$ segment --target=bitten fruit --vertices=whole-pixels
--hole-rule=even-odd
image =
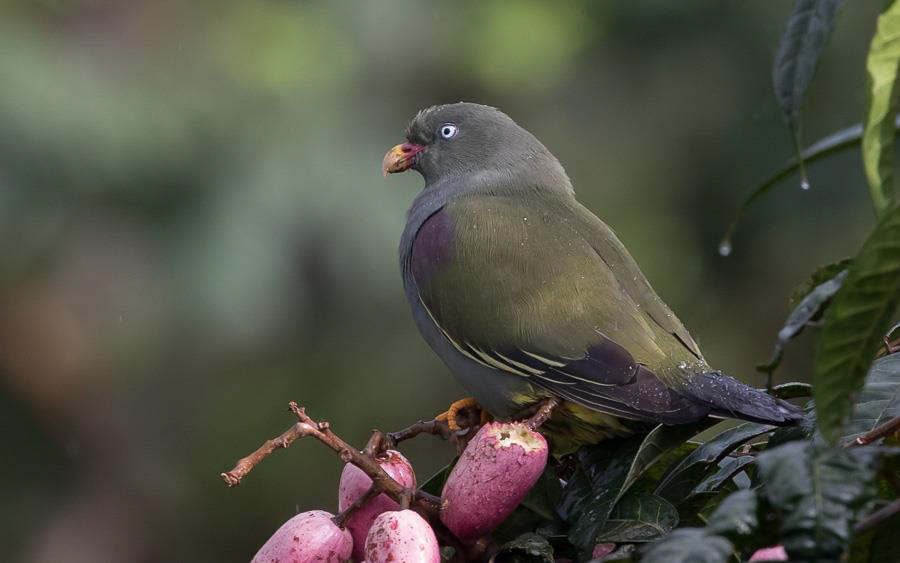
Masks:
[[[382,493],[371,499],[352,513],[345,523],[353,538],[354,546],[352,557],[353,561],[360,562],[365,558],[364,547],[366,536],[376,517],[383,512],[400,510],[399,504],[388,496]],[[349,463],[344,466],[339,485],[339,511],[344,510],[367,492],[373,482],[361,469]],[[415,488],[416,480],[412,465],[399,451],[389,450],[385,454],[385,459],[378,461],[382,468],[396,481],[406,487]]]
[[[470,442],[446,481],[442,494],[441,521],[464,543],[473,543],[499,526],[520,503],[541,475],[546,465],[548,454],[547,442],[542,436],[523,423],[490,423],[483,426]]]
[[[351,556],[353,540],[349,532],[340,528],[332,521],[333,515],[320,509],[297,514],[282,525],[260,549],[250,563],[340,563],[348,560]]]
[[[437,563],[441,561],[439,545],[433,531],[427,522],[418,514],[411,510],[385,512],[376,517],[368,533],[365,543],[365,559],[367,563]]]

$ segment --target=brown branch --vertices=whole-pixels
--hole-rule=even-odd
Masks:
[[[386,449],[394,449],[402,442],[410,439],[422,434],[429,434],[437,436],[445,440],[450,440],[453,435],[446,420],[441,420],[434,419],[427,421],[420,420],[408,427],[395,432],[387,433],[381,446]]]
[[[857,437],[843,446],[845,447],[851,447],[867,445],[881,438],[900,432],[900,415],[880,425],[868,432]]]
[[[870,530],[878,526],[885,521],[900,512],[900,500],[895,500],[872,513],[855,525],[853,529],[854,534],[859,534]]]
[[[372,498],[380,494],[375,485],[373,484],[364,494],[359,497],[350,505],[338,514],[332,519],[335,524],[340,527],[343,528],[349,516]]]
[[[295,402],[291,402],[288,407],[298,419],[297,423],[278,437],[267,441],[253,453],[238,461],[233,469],[220,475],[228,486],[235,486],[259,463],[277,449],[286,448],[298,438],[306,436],[314,437],[337,453],[342,461],[353,464],[366,473],[373,482],[373,487],[377,493],[385,493],[395,499],[402,507],[408,508],[413,501],[423,510],[435,516],[440,507],[429,498],[401,485],[388,475],[379,464],[375,456],[357,450],[334,433],[326,421],[316,422],[307,415],[304,409],[298,406]]]
[[[298,422],[276,438],[267,441],[254,452],[238,461],[233,469],[220,475],[229,487],[237,486],[246,475],[260,462],[276,450],[289,447],[296,439],[313,434],[313,429],[306,423]]]

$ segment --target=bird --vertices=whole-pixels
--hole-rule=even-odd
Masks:
[[[473,103],[461,102],[430,107],[416,113],[405,130],[406,141],[389,150],[381,163],[384,176],[412,169],[424,178],[424,187],[413,199],[398,249],[404,288],[419,333],[480,407],[501,420],[548,399],[559,401],[545,427],[557,452],[609,439],[629,436],[652,426],[688,424],[709,417],[738,419],[772,425],[792,425],[804,419],[803,410],[711,368],[685,326],[659,297],[613,230],[576,199],[573,185],[558,159],[534,136],[497,108]]]

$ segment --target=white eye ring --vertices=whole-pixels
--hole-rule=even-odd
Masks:
[[[440,134],[442,138],[447,139],[453,138],[458,132],[458,128],[455,124],[447,123],[440,126]]]

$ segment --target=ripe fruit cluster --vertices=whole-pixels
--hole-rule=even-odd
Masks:
[[[437,563],[441,560],[440,545],[430,524],[415,511],[401,508],[397,501],[382,493],[366,500],[360,505],[338,526],[330,513],[318,510],[298,514],[282,525],[253,558],[252,563],[286,563],[364,561],[369,563],[388,562]],[[548,447],[544,438],[525,423],[498,423],[486,423],[470,441],[445,483],[441,497],[440,522],[464,545],[470,545],[489,534],[506,519],[522,500],[543,472],[547,462]],[[369,491],[372,481],[363,471],[347,463],[341,476],[338,495],[340,511],[344,511]],[[409,461],[397,451],[388,450],[378,463],[398,483],[413,490],[416,486],[415,474]]]

